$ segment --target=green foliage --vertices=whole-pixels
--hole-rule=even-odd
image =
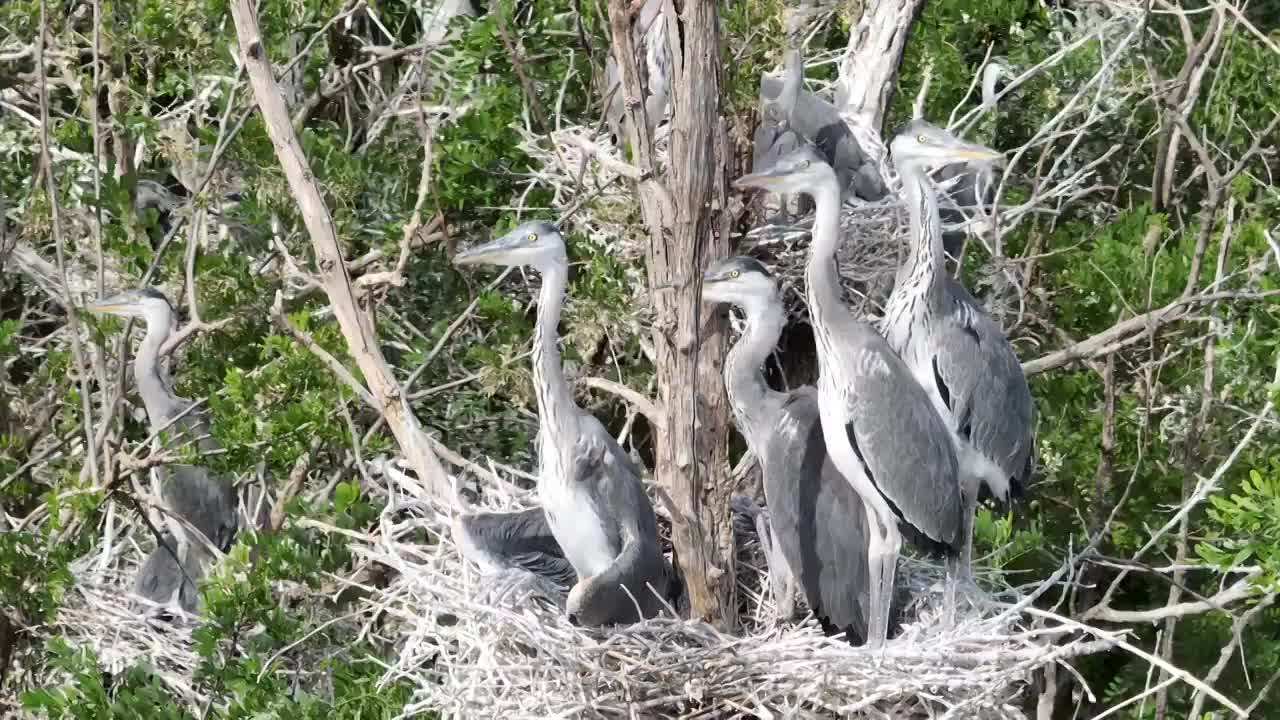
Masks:
[[[195,717],[171,701],[161,681],[144,665],[137,665],[130,668],[109,687],[104,684],[104,676],[99,667],[98,659],[92,649],[71,647],[63,640],[56,637],[48,642],[49,663],[68,676],[68,681],[58,687],[37,689],[23,693],[22,706],[31,713],[38,711],[51,720],[86,720],[91,719],[132,720],[139,717],[148,720],[187,720]]]
[[[1265,475],[1257,469],[1250,471],[1249,477],[1240,484],[1239,491],[1228,496],[1216,495],[1210,497],[1209,518],[1218,526],[1207,533],[1204,541],[1196,546],[1197,554],[1207,563],[1218,566],[1224,570],[1249,565],[1256,565],[1263,571],[1253,580],[1260,591],[1273,592],[1280,586],[1280,458],[1273,457]]]

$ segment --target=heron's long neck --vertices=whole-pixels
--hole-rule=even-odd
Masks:
[[[900,170],[909,212],[911,237],[907,260],[899,270],[896,279],[894,295],[910,294],[914,296],[923,296],[931,303],[941,300],[942,265],[944,250],[937,198],[922,167],[908,165]]]
[[[545,433],[555,432],[558,426],[576,419],[571,391],[564,377],[561,356],[557,345],[558,327],[563,305],[567,280],[567,267],[562,263],[556,263],[542,269],[542,282],[533,348],[533,373],[541,429]]]
[[[738,424],[752,451],[759,457],[762,451],[762,444],[776,418],[786,396],[769,388],[763,372],[764,363],[776,344],[785,324],[785,314],[781,303],[775,298],[773,302],[758,300],[744,309],[746,314],[746,329],[726,358],[725,374],[728,397]]]
[[[172,400],[174,396],[160,362],[160,351],[170,332],[171,314],[166,310],[148,310],[145,316],[146,333],[135,357],[134,368],[135,381],[147,411],[150,424],[153,432],[166,425],[170,419],[167,415],[174,404]]]
[[[815,204],[815,219],[811,238],[810,255],[806,270],[806,280],[811,318],[820,347],[825,346],[829,349],[833,337],[852,331],[853,319],[843,302],[835,256],[839,245],[840,206],[841,202],[838,182],[833,173],[830,178],[824,179],[812,192]],[[824,353],[819,353],[820,362]]]

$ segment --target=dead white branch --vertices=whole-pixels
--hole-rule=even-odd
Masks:
[[[322,198],[299,143],[265,49],[256,17],[248,0],[237,0],[231,6],[242,56],[267,130],[309,233],[318,259],[319,277],[350,350],[370,386],[370,390],[400,446],[403,456],[424,481],[428,491],[437,497],[446,497],[449,487],[446,474],[383,355],[370,317],[359,309],[331,216]]]

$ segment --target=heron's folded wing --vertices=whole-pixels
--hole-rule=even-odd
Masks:
[[[1020,365],[1003,332],[959,283],[951,283],[953,298],[950,313],[943,318],[940,327],[940,348],[933,358],[935,381],[939,383],[939,390],[951,409],[957,433],[1006,474],[1014,485],[1026,484],[1033,441],[1032,433],[1033,407],[1029,389]]]
[[[863,461],[880,493],[899,516],[924,537],[915,538],[953,548],[959,540],[962,513],[956,459],[949,432],[923,389],[916,382],[900,359],[882,342],[861,350],[856,361],[869,371],[856,374],[857,382],[851,393],[846,435]]]

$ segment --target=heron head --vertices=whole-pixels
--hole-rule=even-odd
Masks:
[[[152,287],[147,287],[125,291],[98,301],[86,306],[86,310],[95,313],[134,318],[144,318],[172,312],[172,306],[164,294]]]
[[[734,181],[733,185],[738,188],[758,188],[781,194],[790,194],[809,191],[825,182],[837,180],[834,171],[821,155],[810,145],[803,145],[795,150],[783,156],[770,168],[743,176]]]
[[[453,260],[456,265],[489,264],[504,266],[531,266],[540,267],[549,263],[564,262],[566,256],[563,238],[559,230],[552,224],[545,221],[535,220],[525,222],[503,235],[488,242],[458,252]]]
[[[1002,159],[1003,155],[998,151],[979,145],[965,142],[946,130],[920,119],[915,119],[901,129],[889,144],[893,161],[900,171],[909,165],[930,169],[958,162],[992,162]]]
[[[729,303],[743,308],[758,300],[773,301],[777,296],[777,286],[769,271],[757,260],[744,256],[733,256],[716,261],[704,274],[702,298],[705,303]]]
[[[1003,89],[1004,85],[1001,78],[1009,78],[1014,76],[1016,69],[1004,56],[993,56],[989,60],[982,73],[982,98],[984,105],[994,106],[997,93]]]

